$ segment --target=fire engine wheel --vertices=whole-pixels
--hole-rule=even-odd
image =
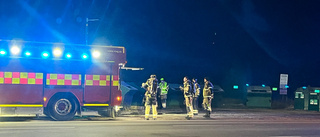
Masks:
[[[48,110],[49,109],[50,116],[55,120],[63,121],[70,120],[74,117],[75,114],[77,109],[77,105],[74,99],[70,98],[57,98],[51,101],[50,102]]]
[[[115,118],[116,116],[116,112],[114,108],[110,108],[108,109],[106,110],[108,111],[98,111],[98,114],[104,117],[108,117]]]

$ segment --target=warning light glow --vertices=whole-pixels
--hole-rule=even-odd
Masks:
[[[99,51],[94,51],[92,54],[94,58],[99,58],[101,54],[100,53]]]
[[[0,50],[0,55],[5,55],[6,53],[6,51],[4,50]]]
[[[27,51],[28,52],[25,52],[26,57],[27,56],[31,56],[31,53]]]
[[[43,58],[45,58],[49,57],[49,53],[47,52],[43,52],[42,55]]]
[[[60,57],[62,53],[61,49],[59,48],[55,48],[53,52],[54,56],[56,57]]]
[[[20,48],[16,46],[13,46],[10,50],[10,51],[13,55],[17,55],[20,51]]]
[[[87,59],[88,57],[88,55],[87,54],[83,54],[82,57],[83,59]]]
[[[233,89],[238,89],[239,88],[238,85],[235,85],[234,84]]]

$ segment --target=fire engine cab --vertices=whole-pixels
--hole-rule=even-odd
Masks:
[[[77,113],[80,114],[82,110],[89,109],[97,111],[101,115],[115,117],[117,108],[121,103],[122,98],[120,89],[119,68],[126,63],[126,52],[124,47],[112,46],[94,46],[72,45],[67,45],[59,43],[48,43],[17,41],[9,41],[0,40],[0,116],[39,115],[44,114],[55,120],[71,120]]]

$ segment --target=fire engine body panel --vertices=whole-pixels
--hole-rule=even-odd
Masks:
[[[5,116],[22,114],[26,115],[45,114],[56,120],[67,120],[72,119],[76,112],[81,112],[82,108],[94,109],[99,111],[103,114],[114,115],[114,107],[120,105],[121,101],[121,92],[119,86],[119,64],[126,64],[126,55],[124,47],[108,46],[94,46],[66,45],[50,46],[39,43],[22,43],[26,46],[20,46],[20,55],[10,54],[10,43],[6,46],[2,43],[0,50],[5,51],[5,54],[0,55],[0,115]],[[57,47],[61,52],[61,56],[54,56]],[[28,52],[32,52],[30,56],[24,56]]]

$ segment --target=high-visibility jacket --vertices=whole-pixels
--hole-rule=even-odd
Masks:
[[[200,85],[196,82],[194,82],[193,84],[193,88],[195,89],[193,89],[195,97],[198,97],[200,93]]]
[[[169,87],[167,83],[168,82],[162,81],[159,85],[159,87],[161,91],[161,95],[166,95],[168,93],[168,89]]]
[[[148,97],[156,97],[157,93],[158,80],[155,78],[149,78],[145,84],[147,87],[146,86],[146,91],[145,95]]]
[[[192,97],[193,96],[192,89],[191,83],[192,84],[189,80],[185,82],[184,81],[184,86],[183,89],[185,98],[186,97]]]
[[[204,86],[203,91],[203,97],[213,97],[213,86],[211,82],[207,81]]]

